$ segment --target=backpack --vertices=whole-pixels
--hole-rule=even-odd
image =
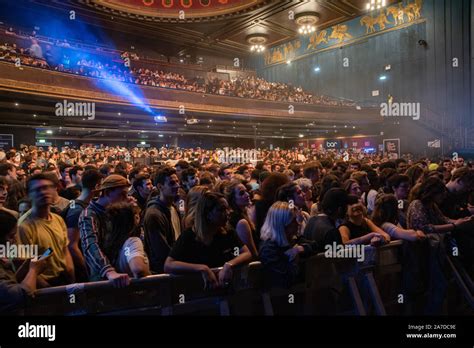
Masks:
[[[67,217],[69,210],[75,208],[76,205],[78,205],[82,207],[82,209],[85,209],[88,205],[88,204],[81,200],[75,199],[77,200],[71,200],[69,205],[59,214],[63,219],[66,224],[67,222]]]

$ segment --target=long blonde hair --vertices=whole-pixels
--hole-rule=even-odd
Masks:
[[[270,240],[276,242],[278,246],[282,247],[290,245],[286,236],[285,229],[292,221],[295,216],[295,210],[290,208],[290,204],[288,202],[276,201],[270,208],[268,212],[266,217],[265,222],[261,229],[261,238],[263,241]]]

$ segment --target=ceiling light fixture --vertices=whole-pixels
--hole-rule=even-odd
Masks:
[[[371,0],[366,4],[366,8],[368,11],[372,11],[381,9],[381,8],[386,6],[386,0]]]
[[[258,33],[260,34],[253,34],[249,35],[246,37],[246,41],[250,44],[250,50],[252,53],[256,53],[258,54],[264,52],[266,49],[265,43],[266,44],[268,40],[268,36],[265,34]]]
[[[295,17],[295,21],[298,26],[298,31],[300,35],[308,35],[312,34],[317,31],[316,30],[316,25],[319,21],[320,15],[316,12],[304,12],[297,14]]]

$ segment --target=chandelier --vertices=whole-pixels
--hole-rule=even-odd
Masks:
[[[371,0],[367,3],[366,8],[367,10],[372,11],[381,9],[381,8],[386,6],[386,0]]]
[[[248,36],[247,36],[246,40],[250,45],[250,51],[254,53],[260,53],[264,52],[266,48],[265,45],[266,44],[268,40],[268,36],[265,34],[252,34]]]
[[[319,14],[315,12],[302,12],[304,13],[300,13],[295,16],[295,21],[298,26],[298,30],[299,34],[304,35],[308,35],[313,33],[317,30],[316,25],[319,20]]]

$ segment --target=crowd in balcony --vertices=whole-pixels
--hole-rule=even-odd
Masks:
[[[66,40],[56,42],[54,51],[50,44],[46,45],[44,51],[36,37],[30,36],[31,46],[27,48],[19,47],[15,44],[1,44],[0,49],[0,60],[16,63],[19,67],[25,65],[90,77],[108,79],[124,82],[156,87],[184,90],[188,91],[253,99],[257,99],[280,102],[314,104],[351,107],[356,105],[351,101],[341,100],[330,97],[311,94],[299,87],[279,82],[270,82],[258,77],[250,76],[244,78],[238,76],[228,80],[214,78],[206,83],[204,78],[200,76],[187,80],[183,75],[173,72],[135,66],[139,58],[136,53],[124,52],[119,56],[106,60],[102,57],[73,49]]]

